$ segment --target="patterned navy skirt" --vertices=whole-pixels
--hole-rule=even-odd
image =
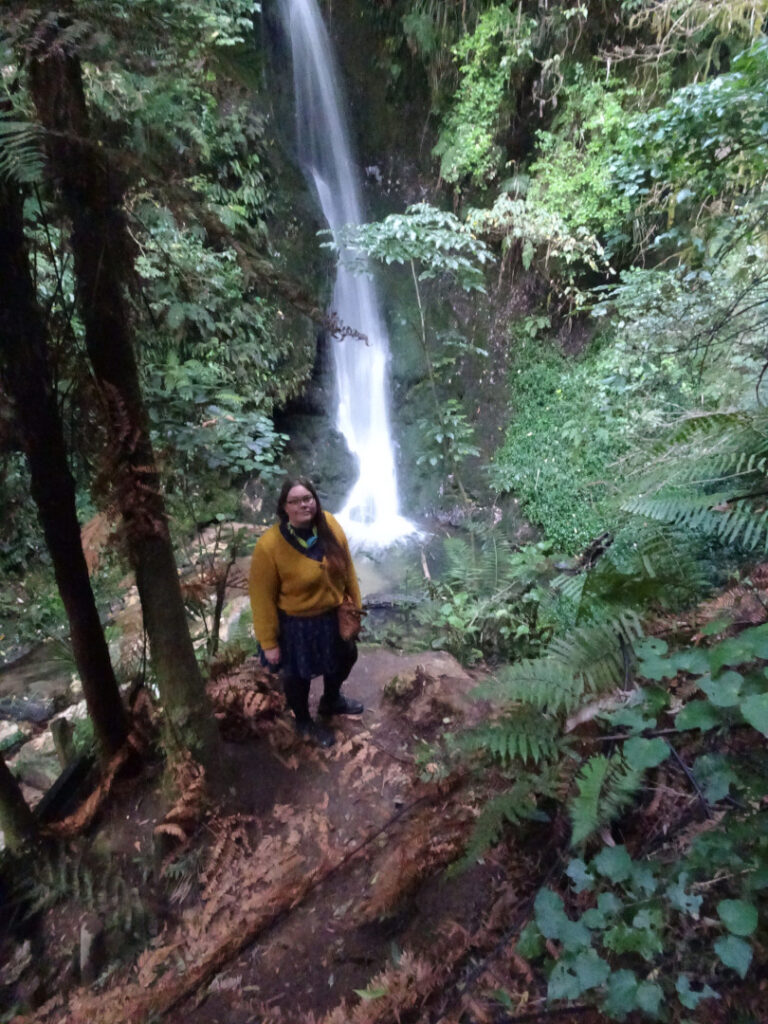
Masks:
[[[296,678],[310,679],[316,676],[341,676],[341,681],[346,678],[357,659],[357,650],[355,642],[343,641],[339,635],[337,610],[333,609],[320,615],[305,617],[294,616],[278,611],[280,628],[279,643],[282,660],[277,668],[282,674]],[[276,666],[267,666],[265,657],[261,654],[262,664],[275,670]]]

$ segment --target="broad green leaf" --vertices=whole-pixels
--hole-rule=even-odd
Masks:
[[[664,740],[658,737],[654,738],[633,737],[624,742],[624,756],[631,767],[640,770],[650,769],[662,763],[670,754],[670,748]]]
[[[699,729],[706,731],[720,724],[720,717],[715,709],[708,700],[694,700],[687,703],[676,716],[675,721],[676,727],[683,730],[690,729]]]
[[[630,877],[632,867],[632,862],[625,846],[605,847],[592,861],[592,867],[602,875],[617,883]]]
[[[614,914],[620,912],[624,905],[621,899],[613,893],[609,892],[605,892],[598,895],[598,909],[605,914]]]
[[[763,625],[742,631],[738,636],[728,638],[713,648],[710,654],[710,666],[714,676],[723,665],[738,665],[756,658],[768,658],[768,629]]]
[[[545,938],[558,939],[564,920],[568,920],[564,909],[564,905],[561,897],[549,889],[542,889],[537,894],[534,904],[534,910],[536,923],[541,933]]]
[[[656,891],[658,884],[658,880],[655,875],[653,866],[649,863],[633,862],[631,880],[633,889],[640,890],[644,895],[649,895]]]
[[[698,681],[699,688],[706,694],[713,705],[717,707],[730,707],[739,703],[739,695],[743,681],[743,676],[737,672],[730,670],[723,673],[714,679],[705,675]]]
[[[610,975],[610,968],[607,962],[598,955],[594,949],[590,948],[579,952],[573,956],[563,956],[553,968],[549,978],[547,995],[549,1000],[568,999],[578,998],[583,992],[603,984]]]
[[[634,642],[633,647],[634,651],[639,660],[649,656],[664,656],[668,651],[668,645],[663,639],[656,637],[644,637]]]
[[[548,979],[547,996],[548,1000],[553,1001],[562,999],[567,1000],[573,1000],[578,998],[583,990],[582,984],[576,974],[570,968],[568,958],[562,957],[555,965]]]
[[[624,922],[620,922],[605,932],[603,939],[604,945],[609,949],[617,953],[636,953],[649,962],[664,950],[661,936],[654,926],[638,927],[634,922],[630,925]],[[641,923],[652,925],[651,921],[640,918]]]
[[[621,969],[612,973],[607,985],[607,997],[601,1008],[614,1019],[624,1020],[628,1014],[637,1008],[637,994],[638,982],[634,972],[626,969]]]
[[[640,707],[625,707],[602,717],[614,727],[622,726],[629,729],[634,732],[638,732],[655,727],[656,723],[656,719],[648,718]]]
[[[560,931],[559,938],[563,945],[564,949],[570,952],[577,952],[589,946],[591,942],[591,934],[585,922],[581,921],[572,921],[566,918],[561,927]]]
[[[692,767],[693,774],[701,787],[706,799],[713,803],[723,799],[729,794],[730,786],[738,781],[738,777],[723,755],[715,754],[706,754],[697,758]]]
[[[718,903],[717,908],[718,915],[730,933],[739,936],[748,936],[754,932],[758,923],[758,915],[756,907],[752,903],[742,900],[737,899],[733,900],[723,900]]]
[[[703,901],[702,896],[685,891],[688,880],[687,872],[682,872],[677,879],[667,887],[667,897],[671,905],[676,909],[698,920],[700,908]]]
[[[575,893],[579,893],[586,890],[590,890],[594,885],[594,876],[587,869],[585,862],[579,858],[575,858],[570,861],[566,869],[566,874],[572,881],[572,887]]]
[[[530,921],[522,930],[515,948],[518,954],[526,959],[534,959],[542,954],[545,949],[545,944],[541,934],[535,922]]]
[[[710,666],[708,651],[700,648],[690,648],[686,650],[677,652],[672,657],[673,664],[679,669],[694,675],[702,674],[708,671]]]
[[[663,996],[663,991],[660,985],[653,982],[643,981],[638,985],[636,997],[638,1007],[646,1013],[654,1018],[658,1018]]]
[[[598,955],[594,949],[590,948],[575,955],[571,965],[582,985],[584,991],[598,986],[604,983],[611,973],[608,963]]]
[[[687,975],[682,974],[678,976],[676,984],[676,990],[681,1004],[688,1009],[695,1009],[702,1000],[710,998],[720,999],[719,995],[709,986],[705,984],[699,992],[691,989],[689,980]]]
[[[737,972],[741,978],[745,977],[752,959],[752,950],[749,944],[734,934],[719,938],[714,944],[714,949],[723,964]]]
[[[740,708],[742,714],[747,722],[764,735],[768,737],[768,694],[759,694],[748,697],[741,703]]]

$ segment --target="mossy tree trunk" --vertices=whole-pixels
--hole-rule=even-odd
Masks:
[[[23,232],[22,194],[13,183],[0,178],[0,375],[15,406],[16,419],[20,427],[30,473],[32,495],[38,510],[59,590],[69,622],[72,649],[102,757],[107,759],[119,749],[127,736],[127,721],[89,578],[76,511],[75,485],[69,468],[48,355],[46,331],[36,299]]]
[[[0,828],[3,832],[5,844],[12,852],[19,852],[25,844],[34,838],[36,831],[36,823],[32,813],[24,798],[18,783],[6,764],[4,758],[0,754]]]
[[[90,132],[79,59],[69,51],[59,23],[50,18],[42,23],[30,47],[29,77],[33,97],[41,122],[47,130],[46,145],[50,169],[71,222],[77,299],[85,330],[86,347],[105,411],[114,466],[112,475],[127,550],[136,578],[154,668],[165,712],[168,742],[176,756],[188,750],[210,772],[218,764],[218,734],[191,642],[140,385],[126,285],[134,276],[134,259],[123,203],[124,182],[120,171]]]

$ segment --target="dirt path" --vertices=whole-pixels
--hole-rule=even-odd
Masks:
[[[265,742],[247,743],[231,750],[241,767],[237,798],[244,812],[256,815],[265,824],[253,857],[274,857],[277,874],[295,873],[314,882],[301,901],[217,973],[203,991],[168,1015],[173,1024],[251,1022],[267,1008],[275,1019],[296,1020],[306,1012],[320,1016],[346,998],[356,1002],[355,989],[366,990],[372,977],[398,959],[400,951],[427,952],[443,930],[459,921],[471,928],[473,908],[494,870],[488,867],[446,883],[421,884],[456,851],[471,816],[461,813],[450,836],[450,792],[442,797],[420,779],[429,769],[416,763],[415,755],[429,739],[476,712],[466,696],[475,683],[448,654],[402,655],[383,650],[363,651],[345,690],[365,702],[363,717],[334,720],[338,744],[327,752],[294,740],[287,722],[279,720]],[[382,690],[397,676],[405,693],[400,706],[382,700]]]

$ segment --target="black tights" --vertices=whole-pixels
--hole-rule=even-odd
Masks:
[[[308,721],[311,717],[309,709],[309,697],[311,680],[298,677],[283,676],[283,685],[287,703],[297,721]],[[323,698],[326,703],[332,703],[338,696],[346,675],[338,674],[324,676],[324,685]]]
[[[283,672],[282,681],[287,703],[298,722],[305,722],[311,719],[309,708],[309,696],[311,679],[287,675]],[[350,643],[340,659],[342,665],[336,672],[323,676],[324,683],[323,702],[330,705],[334,703],[357,658],[356,645]]]

